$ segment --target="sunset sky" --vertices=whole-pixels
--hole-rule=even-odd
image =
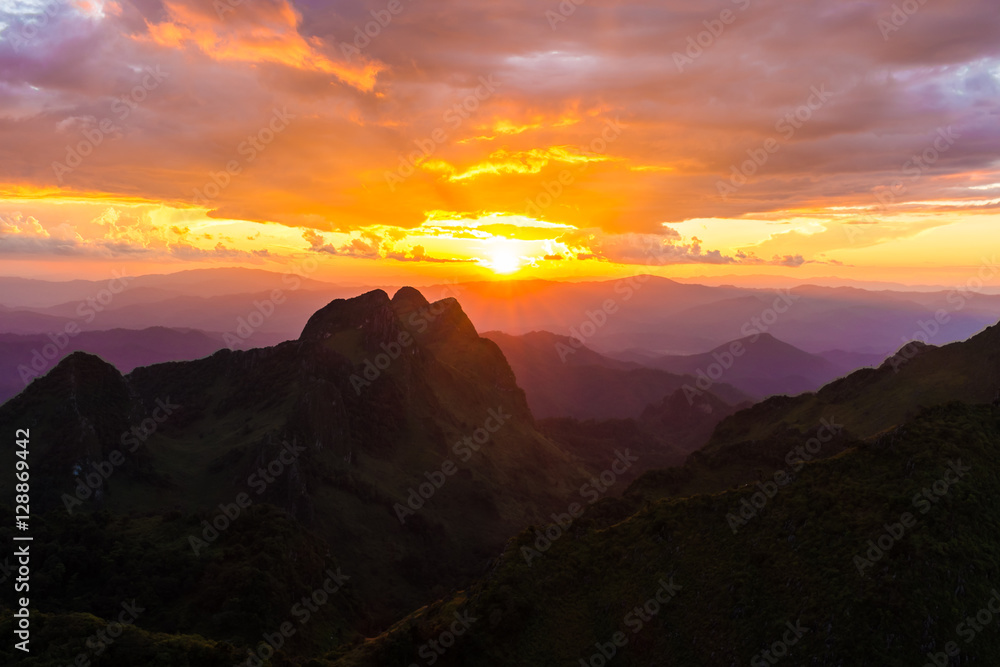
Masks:
[[[99,278],[120,267],[144,273],[222,266],[248,266],[279,271],[310,257],[322,260],[318,278],[348,283],[525,277],[569,279],[651,273],[674,277],[776,275],[941,284],[965,282],[1000,243],[1000,13],[995,0],[822,1],[542,0],[372,0],[361,2],[246,0],[137,0],[60,2],[0,0],[0,274],[54,278]]]

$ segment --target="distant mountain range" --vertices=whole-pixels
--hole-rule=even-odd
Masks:
[[[207,356],[226,346],[219,335],[214,337],[199,331],[154,327],[138,331],[118,329],[107,331],[86,331],[70,336],[58,331],[56,336],[34,335],[0,334],[0,404],[19,392],[35,377],[43,375],[65,357],[76,351],[85,351],[100,357],[125,374],[136,368],[170,361],[191,360]]]
[[[731,338],[696,355],[653,355],[667,370],[609,357],[586,341],[550,332],[480,335],[456,298],[428,300],[416,289],[331,300],[308,316],[296,338],[268,348],[217,351],[201,359],[142,365],[124,374],[105,358],[75,351],[0,406],[0,453],[15,462],[18,435],[30,449],[33,636],[37,664],[73,665],[81,653],[103,666],[273,664],[326,667],[562,664],[702,665],[765,664],[783,650],[788,664],[873,665],[947,664],[946,647],[995,594],[1000,484],[993,473],[1000,463],[1000,323],[985,328],[967,340],[943,345],[908,344],[874,368],[862,368],[806,393],[748,401],[736,381],[772,388],[813,383],[870,353],[846,345],[809,353],[775,333]],[[108,345],[107,356],[190,353],[214,339],[196,331],[104,332],[88,342]],[[101,656],[90,655],[84,641],[118,618],[124,603],[144,611]],[[990,664],[1000,652],[1000,634],[983,631],[959,649],[968,664]],[[0,538],[13,544],[15,507],[0,502]],[[869,320],[890,322],[876,294],[850,297],[875,302]],[[697,382],[713,363],[729,367],[707,388]],[[591,411],[537,419],[536,404],[556,415],[581,403]],[[17,478],[0,475],[0,498],[14,498]],[[0,607],[0,631],[12,637],[16,618]],[[3,665],[20,661],[9,641],[0,647]],[[815,327],[834,317],[815,303]],[[138,347],[139,334],[163,350]]]
[[[519,337],[497,332],[487,332],[482,335],[495,342],[500,347],[527,395],[529,404],[536,417],[573,417],[581,419],[593,419],[638,417],[649,405],[680,389],[686,384],[693,386],[697,380],[692,374],[669,372],[646,367],[642,365],[613,359],[595,352],[576,340],[547,332],[533,332]],[[735,405],[751,397],[726,383],[720,383],[711,390],[726,402]]]
[[[259,270],[233,269],[193,270],[164,275],[112,277],[102,281],[73,281],[67,283],[0,277],[0,304],[0,333],[45,334],[62,331],[69,322],[86,331],[117,329],[144,329],[169,324],[170,328],[200,330],[211,334],[236,334],[242,323],[254,318],[256,323],[247,330],[246,348],[269,345],[295,338],[310,315],[333,298],[358,294],[358,289],[312,280],[303,269],[282,274]]]
[[[740,338],[765,333],[814,355],[833,350],[886,356],[917,335],[924,335],[922,324],[933,323],[939,311],[944,322],[934,329],[933,345],[965,339],[1000,319],[1000,295],[977,294],[972,292],[899,292],[806,286],[779,291],[683,284],[664,278],[641,276],[612,281],[573,283],[522,281],[462,284],[450,287],[480,331],[501,330],[512,335],[541,330],[578,338],[594,351],[614,356],[623,351],[643,351],[653,356],[698,354]]]
[[[539,330],[581,339],[589,348],[605,355],[634,354],[654,356],[698,354],[741,338],[764,332],[806,352],[820,354],[833,350],[870,355],[889,355],[924,329],[920,326],[941,314],[945,319],[935,330],[931,344],[944,344],[968,338],[1000,318],[1000,296],[958,290],[924,292],[870,291],[849,287],[798,286],[783,291],[688,284],[652,276],[636,276],[617,280],[573,283],[530,280],[443,284],[421,288],[434,299],[457,297],[478,331],[498,330],[515,336]],[[221,334],[234,331],[261,306],[268,314],[253,330],[246,347],[269,345],[295,338],[311,314],[331,300],[355,295],[362,289],[314,280],[304,266],[285,274],[245,269],[207,269],[119,280],[55,282],[0,277],[0,333],[45,334],[59,330],[70,320],[85,330],[140,329],[164,325]],[[276,294],[283,301],[271,311],[267,304]],[[86,300],[102,298],[97,310]],[[105,293],[112,284],[120,293]]]
[[[831,354],[839,363],[824,355],[810,354],[765,333],[732,341],[703,354],[691,355],[669,355],[645,360],[645,365],[674,373],[692,375],[704,385],[712,385],[723,380],[756,399],[782,394],[793,395],[818,389],[827,383],[857,369],[847,354]],[[858,357],[882,360],[882,355],[854,355],[854,361]]]

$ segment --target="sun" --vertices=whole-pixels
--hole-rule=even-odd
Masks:
[[[518,271],[521,267],[521,261],[519,257],[508,250],[498,249],[490,252],[489,261],[485,264],[497,274],[509,274]]]

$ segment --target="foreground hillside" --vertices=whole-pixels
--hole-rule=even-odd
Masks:
[[[976,403],[993,401],[1000,390],[1000,323],[986,329],[965,341],[937,347],[915,342],[909,343],[878,367],[861,369],[824,387],[817,392],[794,397],[774,397],[758,404],[749,410],[741,412],[720,423],[707,450],[740,442],[772,436],[791,424],[816,424],[823,415],[833,412],[849,426],[852,433],[865,438],[909,419],[921,408],[955,400]]]
[[[413,665],[422,647],[438,638],[456,613],[478,619],[476,626],[440,656],[439,665],[538,665],[615,664],[635,666],[773,664],[782,657],[791,665],[920,665],[934,658],[947,665],[945,650],[960,652],[962,664],[994,664],[1000,648],[993,611],[999,610],[1000,543],[1000,410],[954,403],[925,411],[903,426],[872,441],[859,442],[833,459],[793,466],[781,487],[771,483],[718,494],[647,502],[636,496],[600,504],[568,528],[530,528],[511,541],[489,575],[462,593],[416,613],[335,663],[339,665]]]

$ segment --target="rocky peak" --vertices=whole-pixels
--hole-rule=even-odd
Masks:
[[[385,291],[378,289],[350,299],[336,299],[312,315],[304,328],[299,340],[304,341],[321,341],[336,333],[351,329],[363,330],[367,336],[377,341],[389,340],[398,329],[391,302]]]
[[[392,298],[392,306],[398,315],[401,317],[411,312],[425,308],[430,305],[426,298],[416,289],[408,286],[400,288]]]
[[[458,339],[479,341],[479,336],[474,325],[465,313],[456,298],[449,297],[430,304],[411,315],[407,322],[412,326],[416,326],[418,334],[423,334],[435,341],[443,342]]]

